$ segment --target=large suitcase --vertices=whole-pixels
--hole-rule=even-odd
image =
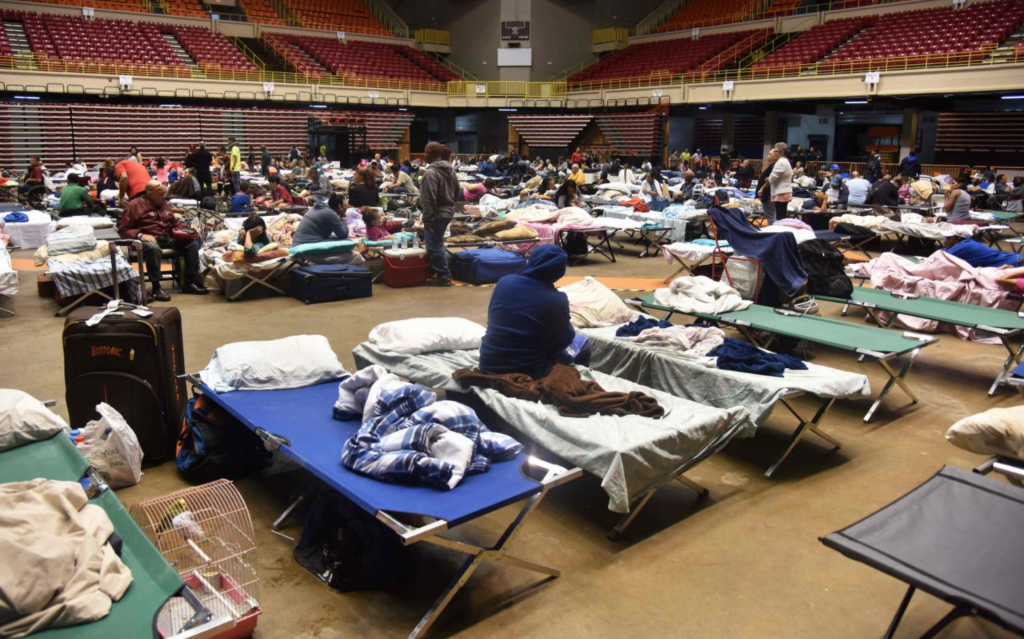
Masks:
[[[526,260],[522,255],[496,248],[481,248],[455,254],[451,260],[450,269],[454,279],[476,285],[496,283],[501,277],[511,274],[522,274],[527,264]]]
[[[359,266],[339,264],[304,265],[290,271],[289,295],[307,304],[372,297],[372,274],[369,269]]]
[[[121,413],[138,437],[147,465],[174,457],[179,421],[187,398],[185,380],[179,377],[184,374],[182,319],[179,310],[173,307],[149,308],[152,314],[145,317],[134,314],[129,306],[121,309],[121,315],[108,315],[94,326],[87,326],[86,321],[103,309],[95,307],[79,308],[67,315],[63,332],[64,365],[67,408],[72,428],[80,428],[96,417],[95,406],[104,401]]]

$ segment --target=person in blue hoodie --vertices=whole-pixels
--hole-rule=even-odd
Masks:
[[[567,268],[567,255],[562,248],[552,245],[541,245],[532,252],[527,266],[521,275],[507,275],[501,278],[494,289],[488,311],[488,326],[480,348],[479,370],[488,374],[523,373],[536,379],[546,376],[555,364],[587,363],[589,352],[577,336],[570,322],[568,298],[553,285],[564,276]]]
[[[1003,251],[989,247],[973,239],[961,239],[957,237],[950,237],[945,240],[944,251],[965,261],[974,267],[1017,267],[1024,266],[1024,254]]]

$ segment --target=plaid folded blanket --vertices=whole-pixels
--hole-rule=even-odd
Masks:
[[[48,254],[52,256],[69,253],[77,253],[96,249],[97,243],[94,230],[91,226],[83,224],[72,224],[51,234],[47,238]]]
[[[48,260],[47,266],[54,279],[54,283],[61,297],[65,298],[88,293],[93,291],[112,287],[113,281],[109,256],[104,258],[67,263],[63,263],[55,260]],[[142,294],[138,282],[138,272],[118,253],[116,260],[119,283],[128,283],[129,291],[129,302],[142,303]]]

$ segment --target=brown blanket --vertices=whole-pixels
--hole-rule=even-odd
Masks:
[[[519,373],[498,375],[486,374],[476,369],[461,369],[453,372],[453,379],[463,386],[477,386],[494,389],[507,396],[532,401],[538,401],[556,406],[561,415],[572,417],[585,417],[597,414],[617,416],[636,415],[658,419],[664,415],[664,411],[654,398],[635,391],[627,393],[606,391],[596,382],[582,380],[578,370],[572,366],[556,365],[546,377],[538,379]]]

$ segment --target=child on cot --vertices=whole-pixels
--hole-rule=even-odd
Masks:
[[[243,245],[245,257],[254,257],[259,254],[260,250],[270,244],[269,238],[266,234],[266,225],[264,220],[258,215],[252,215],[243,222],[243,227],[240,233],[239,242]]]
[[[390,235],[385,228],[382,213],[379,209],[368,207],[362,207],[362,219],[366,227],[366,236],[369,241],[378,241],[388,239]]]

